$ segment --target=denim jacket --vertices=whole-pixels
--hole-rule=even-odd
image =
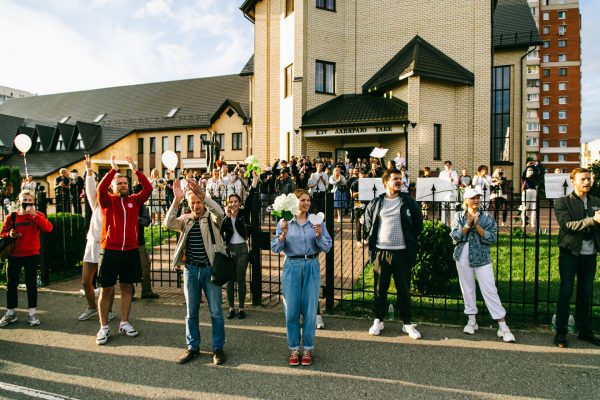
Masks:
[[[473,227],[463,237],[462,229],[467,223],[466,210],[455,214],[452,222],[450,235],[453,241],[456,246],[453,255],[454,260],[458,261],[467,240],[469,244],[469,263],[471,267],[480,267],[491,263],[490,249],[490,245],[496,241],[497,235],[497,225],[494,219],[488,213],[480,211],[480,216],[477,224],[486,232],[482,238]]]

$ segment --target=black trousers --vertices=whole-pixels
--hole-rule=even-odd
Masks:
[[[558,296],[556,316],[556,332],[562,334],[566,334],[570,306],[570,302],[573,292],[575,277],[577,277],[576,308],[575,319],[577,328],[580,333],[587,333],[591,332],[590,312],[592,291],[596,268],[596,254],[575,256],[568,250],[560,249],[559,258],[560,287]]]
[[[393,276],[397,292],[397,309],[400,317],[405,324],[411,324],[411,310],[410,289],[411,273],[412,265],[410,265],[407,250],[377,250],[373,264],[374,278],[374,310],[375,318],[383,321],[388,309],[387,302],[387,296],[392,276]]]
[[[37,307],[37,270],[39,263],[39,255],[32,255],[34,256],[20,257],[15,257],[11,256],[8,258],[7,281],[7,309],[13,309],[18,307],[18,299],[17,288],[19,283],[21,270],[24,266],[25,272],[25,281],[27,290],[28,308],[33,308]]]

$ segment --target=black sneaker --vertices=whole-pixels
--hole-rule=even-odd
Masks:
[[[192,350],[188,349],[181,355],[178,361],[179,364],[184,364],[190,361],[199,355],[199,350]]]
[[[241,319],[245,319],[246,317],[245,311],[244,310],[240,310],[238,313],[238,318]]]
[[[142,294],[141,298],[144,299],[157,299],[161,296],[159,294],[154,292],[149,292],[151,293],[143,294]]]
[[[226,318],[229,319],[233,319],[235,316],[236,315],[235,310],[232,309],[231,308],[227,314]]]
[[[223,364],[225,360],[225,356],[223,350],[224,349],[216,349],[213,354],[213,362],[215,365],[219,365]]]
[[[562,348],[566,348],[568,347],[568,343],[566,334],[557,333],[555,336],[554,341],[554,343],[557,347]]]
[[[592,344],[596,346],[600,346],[600,337],[595,336],[592,332],[585,332],[579,334],[578,339]]]

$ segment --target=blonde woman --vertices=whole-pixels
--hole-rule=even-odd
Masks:
[[[165,196],[164,195],[164,190],[166,183],[160,176],[159,170],[155,168],[151,170],[149,180],[152,185],[152,191],[151,195],[149,199],[149,206],[153,225],[160,225],[161,221],[162,207],[164,203]]]

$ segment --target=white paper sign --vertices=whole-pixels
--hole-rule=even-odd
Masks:
[[[370,201],[381,194],[385,192],[385,189],[381,178],[359,178],[358,182],[359,190],[359,201]],[[375,195],[373,189],[375,185],[376,190]]]
[[[416,201],[456,201],[457,197],[456,191],[452,186],[450,181],[445,179],[432,177],[430,178],[427,177],[417,178],[416,187]],[[433,195],[432,189],[435,185],[435,195]]]
[[[564,185],[566,181],[568,186],[566,192],[567,195],[573,191],[570,179],[570,174],[564,173],[559,174],[544,174],[545,193],[547,199],[555,199],[563,197],[565,194],[565,190]]]
[[[382,158],[387,154],[388,150],[383,148],[375,147],[371,153],[370,156],[376,158]]]

